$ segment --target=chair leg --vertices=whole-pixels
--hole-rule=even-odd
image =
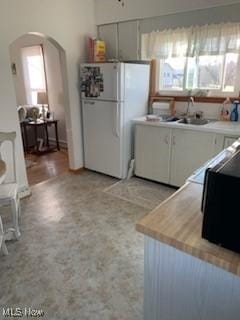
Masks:
[[[3,238],[0,250],[2,249],[4,255],[8,255],[8,251],[5,243],[5,238]],[[1,217],[0,218],[0,232],[3,236],[4,234],[3,227]]]
[[[9,254],[8,251],[7,246],[6,248],[5,240],[3,240],[1,249],[2,249],[4,255],[8,255]]]
[[[17,200],[18,210],[18,219],[20,219],[21,215],[21,204],[19,196],[17,196]]]
[[[17,240],[19,239],[21,235],[19,227],[19,204],[17,199],[13,199],[11,203],[12,213],[14,229],[15,230],[14,233]]]

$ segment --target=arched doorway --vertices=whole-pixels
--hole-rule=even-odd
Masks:
[[[71,128],[71,122],[69,108],[69,102],[65,51],[57,41],[50,37],[40,33],[34,32],[29,32],[16,39],[10,46],[10,55],[14,85],[16,94],[17,106],[22,106],[30,112],[26,115],[26,119],[20,119],[22,122],[23,139],[25,150],[26,162],[29,184],[32,185],[58,175],[68,170],[68,160],[72,155],[71,141],[69,144],[68,128]],[[39,70],[39,65],[34,65],[35,61],[40,61],[40,55],[35,54],[39,49],[42,53],[44,80],[40,81],[40,77],[36,74],[31,77],[29,69]],[[39,112],[37,122],[44,121],[47,115],[48,120],[54,120],[52,124],[48,121],[46,126],[39,123],[36,131],[36,125],[34,119],[30,119],[32,115],[31,111],[37,105]],[[41,106],[41,101],[37,101],[37,97],[41,91],[46,92],[47,99],[46,108]],[[57,139],[59,143],[60,151],[51,152],[57,144]],[[42,110],[47,110],[45,114]],[[56,124],[58,129],[56,134]],[[29,59],[32,57],[36,59]]]

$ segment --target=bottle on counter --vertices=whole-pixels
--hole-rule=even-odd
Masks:
[[[224,121],[228,121],[230,120],[231,108],[231,102],[230,98],[226,98],[226,99],[223,103],[220,116],[220,120]]]
[[[232,121],[238,121],[239,117],[238,109],[239,105],[239,101],[238,100],[234,100],[236,101],[233,101],[232,109],[230,117],[231,122]]]

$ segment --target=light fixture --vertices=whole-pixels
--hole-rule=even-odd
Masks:
[[[46,120],[46,116],[47,110],[45,108],[46,105],[48,105],[48,97],[46,92],[38,92],[37,95],[37,103],[41,105],[42,105],[42,117],[44,121]]]
[[[125,0],[118,0],[118,1],[122,6],[123,8],[125,4],[124,1]]]

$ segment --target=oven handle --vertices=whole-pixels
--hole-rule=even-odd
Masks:
[[[207,192],[208,190],[207,191],[208,187],[208,180],[209,172],[210,168],[207,168],[205,174],[203,186],[203,193],[202,197],[201,210],[204,215],[204,213],[206,205]]]
[[[120,107],[119,103],[117,103],[115,108],[114,115],[114,135],[119,138],[120,136]]]

